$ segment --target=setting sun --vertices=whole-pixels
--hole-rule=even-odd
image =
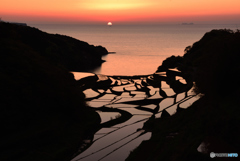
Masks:
[[[210,160],[215,157],[238,157],[239,147],[240,104],[238,100],[240,96],[240,85],[237,77],[240,73],[240,0],[0,0],[0,91],[1,95],[0,100],[1,119],[0,126],[2,130],[1,151],[0,160],[39,161],[116,161],[159,160],[163,161],[192,160]],[[214,153],[218,151],[232,153]]]

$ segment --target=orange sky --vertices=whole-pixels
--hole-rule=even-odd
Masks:
[[[141,21],[160,22],[176,22],[189,21],[193,22],[198,21],[208,21],[210,22],[216,20],[221,21],[231,21],[236,23],[240,23],[240,0],[0,0],[0,16],[3,20],[10,21],[40,22],[102,22],[104,23],[109,21],[116,22],[137,22]]]

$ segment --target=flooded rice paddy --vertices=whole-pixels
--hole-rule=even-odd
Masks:
[[[85,140],[79,149],[78,154],[72,161],[103,161],[116,160],[121,161],[126,159],[130,153],[132,151],[144,141],[150,139],[152,133],[144,129],[144,123],[151,117],[160,118],[170,116],[188,107],[200,97],[192,91],[193,83],[191,77],[183,75],[182,73],[176,70],[169,70],[167,71],[150,75],[138,76],[117,76],[95,75],[91,73],[74,73],[75,77],[78,81],[85,95],[88,106],[94,108],[101,118],[101,127],[94,135],[91,139]]]

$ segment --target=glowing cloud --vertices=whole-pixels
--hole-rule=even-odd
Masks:
[[[240,4],[240,0],[194,0],[196,1],[190,0],[49,0],[0,0],[0,16],[3,20],[16,21],[22,20],[27,22],[28,20],[35,21],[64,21],[95,22],[112,21],[117,22],[150,21],[160,22],[161,21],[186,21],[183,19],[188,19],[192,21],[196,20],[201,17],[204,19],[214,20],[216,18],[221,17],[226,20],[232,19],[239,23],[240,12],[239,8]]]
[[[144,8],[152,5],[152,3],[142,0],[130,0],[132,1],[126,0],[120,0],[122,1],[116,0],[89,0],[86,2],[79,2],[79,7],[84,8],[90,10],[126,10],[133,9]]]

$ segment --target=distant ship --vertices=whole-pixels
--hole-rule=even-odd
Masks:
[[[182,25],[193,25],[195,23],[182,23]]]

